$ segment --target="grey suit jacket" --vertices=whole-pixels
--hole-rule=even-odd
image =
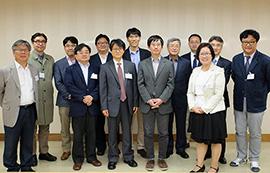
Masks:
[[[149,103],[148,105],[147,101],[153,98],[159,98],[163,100],[164,101],[163,105],[162,103],[158,109],[158,110],[160,114],[167,114],[171,112],[172,112],[171,97],[174,87],[174,70],[173,63],[165,58],[161,57],[160,62],[158,68],[156,77],[155,78],[152,62],[152,58],[149,58],[139,63],[138,72],[138,89],[141,97],[140,106],[142,113],[148,113],[151,109]]]
[[[113,59],[112,61],[108,61],[107,63],[101,65],[99,77],[99,90],[101,106],[101,110],[109,109],[109,116],[111,117],[115,117],[119,114],[120,104],[120,86],[117,73],[115,67]],[[126,60],[123,60],[124,71],[125,81],[125,88],[127,97],[128,105],[130,116],[133,114],[133,107],[138,107],[138,96],[137,81],[137,77],[135,65],[131,62]],[[132,79],[131,80],[130,75],[132,75]],[[129,74],[128,76],[126,75]]]
[[[14,62],[13,64],[2,69],[0,69],[0,105],[2,108],[2,110],[4,125],[8,127],[14,127],[17,121],[18,116],[19,114],[20,102],[20,98],[21,92],[18,74],[15,64]],[[32,65],[28,65],[31,72],[34,90],[34,96],[36,102],[37,100],[37,86],[38,74],[37,69],[35,69]]]

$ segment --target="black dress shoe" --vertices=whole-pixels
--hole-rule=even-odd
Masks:
[[[181,156],[181,157],[185,159],[189,158],[188,152],[187,154],[185,151],[180,151],[182,152],[178,151],[176,153]]]
[[[21,172],[35,172],[35,169],[34,171],[31,167],[29,168],[21,168]]]
[[[140,154],[141,157],[146,158],[147,155],[145,150],[144,149],[140,149],[136,151],[138,152],[136,153]]]
[[[137,165],[138,165],[136,161],[132,159],[133,160],[127,161],[124,160],[124,163],[128,164],[130,167],[137,167]]]
[[[32,165],[30,166],[37,166],[38,163],[37,156],[35,153],[32,157]]]
[[[225,157],[221,157],[220,159],[219,157],[219,163],[223,164],[227,164],[227,161]]]
[[[108,169],[110,170],[114,170],[116,167],[116,162],[109,162],[108,165]]]
[[[57,159],[58,158],[54,156],[49,153],[45,153],[47,154],[39,154],[39,160],[53,161],[56,161]]]

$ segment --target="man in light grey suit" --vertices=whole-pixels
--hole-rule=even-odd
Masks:
[[[138,70],[138,87],[140,95],[140,108],[143,114],[144,132],[145,144],[148,160],[146,165],[146,169],[151,172],[154,168],[154,146],[153,141],[155,125],[155,119],[157,119],[157,123],[159,139],[158,140],[159,144],[158,165],[162,171],[169,169],[165,161],[167,149],[168,141],[168,129],[169,113],[172,113],[171,97],[174,87],[174,68],[172,62],[160,56],[164,41],[161,37],[157,35],[152,35],[147,41],[147,45],[151,52],[151,56],[152,57],[140,62]]]
[[[131,149],[132,141],[131,134],[131,130],[132,116],[134,112],[137,112],[138,108],[137,79],[135,66],[132,62],[122,59],[123,54],[125,49],[125,45],[123,41],[119,39],[111,40],[110,49],[112,53],[113,60],[101,65],[99,80],[101,109],[104,116],[108,118],[108,131],[109,135],[108,140],[109,148],[108,157],[109,161],[108,165],[108,169],[112,170],[116,168],[116,164],[119,158],[117,143],[117,135],[120,121],[121,123],[123,137],[122,144],[122,150],[124,162],[131,167],[135,167],[138,165],[134,159],[134,155]]]
[[[30,54],[31,46],[27,41],[23,40],[18,40],[12,45],[12,49],[15,60],[11,65],[4,68],[0,70],[0,106],[2,107],[5,136],[5,144],[3,161],[6,168],[7,166],[7,171],[18,172],[20,169],[23,173],[24,171],[31,172],[35,171],[31,168],[32,162],[33,139],[35,120],[36,122],[36,105],[35,105],[37,93],[37,87],[38,73],[36,69],[31,65],[27,63]],[[17,163],[17,149],[19,140],[20,142],[20,164]]]

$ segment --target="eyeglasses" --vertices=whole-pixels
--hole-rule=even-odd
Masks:
[[[107,42],[97,42],[97,45],[107,45],[109,43]]]
[[[20,53],[28,53],[30,51],[27,49],[16,49],[14,50]]]
[[[47,41],[45,40],[36,40],[32,42],[35,42],[33,43],[40,44],[46,44]]]
[[[201,56],[208,56],[212,54],[208,52],[204,52],[199,54]]]
[[[123,51],[123,48],[113,48],[112,51]]]
[[[75,48],[76,46],[76,44],[66,44],[65,47],[68,48]]]
[[[245,45],[253,45],[257,42],[255,41],[242,41],[242,44]]]

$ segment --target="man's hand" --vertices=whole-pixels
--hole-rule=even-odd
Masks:
[[[84,96],[83,102],[88,106],[90,106],[92,104],[93,98],[91,95],[88,95]]]
[[[138,109],[138,107],[133,107],[133,113],[137,113]]]
[[[109,117],[109,113],[108,109],[104,109],[106,110],[102,110],[102,114],[106,117]]]

